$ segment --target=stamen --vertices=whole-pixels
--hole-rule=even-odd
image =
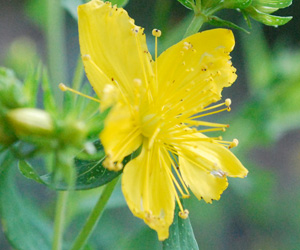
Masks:
[[[228,148],[230,149],[234,147],[238,146],[239,142],[237,139],[233,139],[233,140],[229,146]]]
[[[193,119],[194,119],[207,116],[219,113],[225,111],[230,111],[231,110],[230,107],[229,107],[219,110],[208,113],[206,113],[204,114],[191,117]]]
[[[192,125],[202,126],[215,127],[228,128],[230,126],[227,124],[221,124],[209,122],[201,121],[190,120],[186,122]]]
[[[180,211],[178,215],[180,216],[178,217],[181,217],[183,219],[187,219],[189,214],[189,212],[186,208],[184,211]]]
[[[160,37],[161,35],[161,31],[157,29],[153,29],[152,31],[152,35],[156,37]]]
[[[149,148],[151,148],[153,146],[154,140],[159,132],[160,132],[160,130],[159,126],[158,126],[155,131],[151,137],[149,141]]]
[[[155,73],[156,87],[158,87],[158,68],[157,55],[157,51],[158,45],[157,38],[161,36],[161,31],[157,29],[153,29],[152,31],[152,35],[155,36]]]
[[[225,104],[228,108],[231,104],[231,99],[227,98],[225,101]]]
[[[182,196],[182,197],[186,198],[190,197],[189,191],[188,190],[182,178],[177,169],[174,165],[174,161],[173,160],[170,156],[168,151],[167,151],[165,147],[164,150],[168,158],[171,162],[171,164],[177,175],[179,179],[181,184],[185,190],[187,194],[184,193],[176,179],[169,168],[167,168],[167,170],[170,174],[173,180],[173,181],[177,187]],[[170,151],[171,155],[172,154],[176,164],[179,165],[173,152]]]
[[[60,83],[59,86],[60,90],[63,91],[68,91],[72,92],[76,94],[84,97],[90,99],[99,103],[101,103],[101,101],[100,100],[84,94],[78,91],[68,87],[62,83]]]

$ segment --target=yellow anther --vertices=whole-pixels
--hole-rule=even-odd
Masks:
[[[225,101],[225,104],[228,108],[231,104],[231,99],[229,98],[228,97]]]
[[[115,170],[118,171],[119,171],[123,168],[123,164],[121,162],[117,162],[117,164],[115,166]]]
[[[62,83],[60,83],[59,86],[60,90],[62,91],[66,91],[69,89]]]
[[[152,31],[152,35],[156,37],[160,37],[161,35],[161,31],[157,29],[153,29]]]
[[[236,139],[232,139],[234,140],[230,143],[229,148],[230,149],[234,147],[238,146],[239,141]]]
[[[91,60],[91,56],[88,54],[86,54],[82,56],[82,59],[85,61]]]
[[[185,194],[181,196],[183,197],[181,198],[185,199],[190,198],[190,195],[189,194]]]
[[[179,217],[181,217],[183,219],[187,219],[189,214],[189,212],[186,208],[184,211],[180,211],[179,213]]]

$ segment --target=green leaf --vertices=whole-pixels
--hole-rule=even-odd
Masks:
[[[31,165],[31,164],[26,161],[22,160],[18,162],[18,166],[19,170],[26,178],[31,179],[37,182],[42,184],[46,184],[40,177],[36,171]]]
[[[229,21],[225,20],[222,19],[216,16],[211,16],[209,19],[209,23],[212,25],[220,27],[218,26],[226,26],[231,28],[240,30],[248,34],[250,34],[248,33],[250,32],[245,29]]]
[[[56,112],[56,104],[49,80],[49,78],[48,74],[46,70],[44,70],[42,80],[42,87],[44,92],[43,95],[43,102],[45,110],[49,112],[51,114],[55,114]]]
[[[97,160],[84,160],[75,158],[75,169],[77,173],[77,177],[76,182],[73,188],[76,190],[83,190],[95,188],[106,184],[111,181],[123,172],[121,171],[116,172],[114,171],[110,171],[103,167],[102,163],[105,158],[105,154],[102,146],[99,140],[94,143],[98,151],[97,154]],[[67,190],[69,186],[66,182],[60,181],[59,182],[55,181],[54,174],[52,173],[40,176],[36,171],[33,166],[31,166],[29,162],[21,161],[19,163],[19,170],[25,177],[46,185],[54,189],[59,190]],[[123,162],[123,166],[134,156],[130,155],[125,158]]]
[[[16,167],[13,161],[13,157],[8,153],[9,158],[4,161],[0,162],[0,165],[7,165],[4,171],[0,176],[0,214],[4,232],[7,238],[13,247],[14,249],[23,250],[32,250],[51,249],[52,227],[51,223],[47,219],[37,208],[33,203],[26,199],[24,197],[17,188],[16,178],[15,177]]]
[[[225,8],[229,8],[236,9],[236,8],[243,9],[248,7],[252,2],[252,0],[225,0],[223,3],[223,4]]]
[[[38,90],[41,74],[42,68],[42,64],[39,64],[36,69],[30,69],[25,80],[24,81],[24,85],[23,89],[25,94],[28,98],[28,106],[31,107],[36,107],[37,100],[37,96]]]
[[[130,1],[128,0],[111,0],[109,1],[113,4],[112,5],[116,4],[118,7],[123,7]]]
[[[194,1],[190,0],[178,0],[178,2],[179,2],[184,6],[187,8],[192,10],[193,9]]]
[[[259,0],[254,3],[257,5],[259,5],[272,8],[285,8],[291,5],[292,4],[292,0]]]
[[[176,204],[176,205],[173,224],[171,225],[169,233],[169,237],[167,240],[163,241],[163,249],[166,250],[198,250],[199,248],[194,236],[193,230],[190,223],[189,217],[186,219],[182,219],[182,218],[178,216],[180,210],[179,209],[178,204]],[[181,202],[183,203],[182,199]]]
[[[247,10],[247,11],[252,18],[266,25],[271,26],[275,26],[275,27],[283,25],[289,22],[292,18],[291,16],[285,17],[276,16],[268,14],[266,14],[253,7],[249,7]]]

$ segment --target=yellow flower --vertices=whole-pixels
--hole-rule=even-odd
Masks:
[[[105,122],[105,127],[100,135],[107,157],[103,164],[110,170],[121,170],[124,157],[141,147],[140,155],[128,163],[124,169],[122,179],[122,190],[129,207],[134,215],[141,218],[158,233],[159,240],[165,240],[169,234],[169,226],[173,223],[175,200],[179,203],[181,217],[187,217],[188,211],[183,209],[179,197],[188,198],[190,189],[198,199],[203,199],[209,203],[213,200],[218,200],[228,184],[226,177],[245,177],[248,172],[228,148],[238,145],[236,140],[227,143],[218,137],[214,138],[205,136],[202,132],[223,131],[229,126],[200,120],[202,117],[229,109],[230,99],[213,106],[208,106],[221,99],[222,89],[231,85],[236,79],[235,68],[232,67],[229,54],[234,46],[234,38],[232,32],[226,29],[216,29],[196,34],[185,39],[167,50],[153,61],[147,47],[144,31],[141,27],[136,26],[125,10],[98,0],[94,0],[78,7],[80,46],[88,79],[102,102],[102,108],[112,104],[112,108]],[[162,33],[158,30],[152,30],[156,40]]]

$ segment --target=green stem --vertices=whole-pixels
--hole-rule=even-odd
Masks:
[[[205,16],[200,13],[195,13],[195,14],[192,20],[185,33],[183,38],[185,38],[198,32],[202,26],[205,21],[207,20],[206,16]]]
[[[46,35],[47,47],[48,65],[50,74],[51,81],[53,85],[53,89],[56,99],[60,107],[62,104],[62,93],[57,86],[61,82],[65,82],[67,78],[66,75],[67,69],[66,64],[65,41],[65,22],[64,11],[61,5],[61,0],[48,0],[47,3],[47,31]]]
[[[114,180],[107,184],[95,206],[87,219],[87,220],[76,239],[71,249],[72,250],[78,250],[82,249],[92,233],[98,222],[109,199],[119,178],[115,178]]]
[[[58,250],[62,249],[62,243],[63,233],[65,221],[65,214],[67,205],[68,193],[70,192],[66,191],[59,191],[58,193],[58,197],[56,207],[56,211],[54,225],[54,236],[53,241],[52,250]]]

